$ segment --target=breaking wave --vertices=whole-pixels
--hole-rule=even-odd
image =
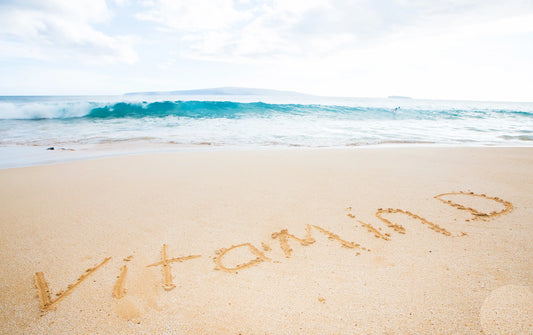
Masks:
[[[533,117],[533,111],[525,111],[494,109],[451,109],[379,107],[330,105],[314,104],[278,104],[259,102],[203,101],[167,101],[145,102],[118,102],[108,103],[85,101],[69,101],[59,102],[55,101],[5,102],[0,102],[0,119],[26,120],[87,118],[92,119],[149,118],[158,118],[172,116],[187,118],[221,118],[234,119],[250,117],[269,117],[279,115],[308,116],[331,118],[345,118],[362,120],[377,119],[418,119],[423,120],[475,118],[482,119],[492,116],[505,117]]]
[[[533,142],[533,103],[505,103],[483,102],[349,98],[345,99],[305,99],[285,101],[273,98],[258,101],[253,97],[238,98],[225,96],[218,102],[210,96],[202,98],[157,98],[153,100],[146,96],[133,101],[124,96],[88,97],[0,97],[0,146],[48,146],[71,147],[96,144],[140,142],[194,145],[207,143],[216,146],[267,146],[337,147],[382,144],[400,145],[411,144],[492,145],[531,146]]]

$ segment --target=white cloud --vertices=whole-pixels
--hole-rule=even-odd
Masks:
[[[220,59],[264,59],[279,55],[300,53],[300,45],[291,39],[290,29],[300,21],[302,16],[309,10],[320,8],[328,3],[324,0],[288,0],[284,1],[276,0],[243,1],[229,0],[205,0],[189,1],[156,0],[144,2],[146,10],[138,14],[136,18],[157,22],[161,27],[177,32],[183,40],[187,42],[190,48],[183,53],[190,57],[204,59],[214,57]]]
[[[216,30],[225,29],[240,21],[248,18],[249,14],[245,11],[239,11],[234,8],[232,0],[216,0],[218,1],[206,0],[183,1],[175,0],[159,0],[157,1],[147,1],[143,3],[147,10],[137,14],[137,18],[141,20],[154,21],[168,28],[189,32],[202,32]]]
[[[180,39],[186,42],[183,55],[190,58],[232,61],[249,61],[260,62],[291,58],[314,58],[323,59],[334,53],[358,50],[392,39],[424,35],[429,36],[466,26],[522,14],[533,9],[533,2],[525,0],[508,0],[503,6],[500,0],[359,0],[260,0],[253,1],[221,0],[174,1],[169,0],[154,0],[145,2],[146,11],[137,15],[138,19],[154,21],[165,29],[176,32]]]
[[[95,28],[95,24],[107,22],[113,16],[104,0],[81,0],[77,1],[61,0],[55,0],[39,1],[35,0],[22,2],[8,1],[0,4],[0,38],[4,47],[0,52],[0,58],[13,58],[62,59],[67,58],[80,59],[86,62],[95,62],[100,61],[133,63],[137,61],[137,55],[133,48],[133,38],[122,36],[110,36]]]

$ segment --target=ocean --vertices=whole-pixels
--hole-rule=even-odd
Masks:
[[[261,95],[122,95],[118,96],[28,96],[0,97],[0,168],[23,166],[104,155],[94,148],[113,148],[117,143],[128,152],[167,150],[209,150],[246,148],[339,147],[399,145],[497,146],[533,146],[533,103],[424,100],[405,98],[333,98],[299,95]],[[52,146],[56,154],[47,153]],[[112,149],[104,154],[116,154]]]

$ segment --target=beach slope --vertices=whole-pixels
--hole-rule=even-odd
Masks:
[[[169,334],[444,334],[467,333],[503,334],[532,334],[533,326],[533,148],[404,148],[311,149],[172,153],[117,157],[42,166],[0,170],[0,261],[0,333],[49,334],[95,333],[102,334],[162,333]]]

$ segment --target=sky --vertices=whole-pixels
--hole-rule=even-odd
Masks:
[[[117,94],[140,91],[163,91],[231,86],[289,90],[325,96],[380,97],[399,95],[430,99],[533,101],[533,0],[106,0],[0,0],[0,95],[42,95]]]

